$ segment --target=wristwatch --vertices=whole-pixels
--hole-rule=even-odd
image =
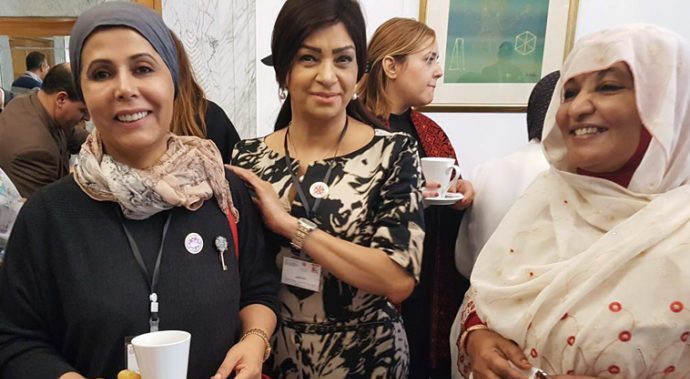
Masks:
[[[290,243],[295,250],[302,250],[303,245],[305,240],[309,233],[313,231],[317,228],[316,224],[310,220],[305,218],[298,218],[298,227],[296,232]]]

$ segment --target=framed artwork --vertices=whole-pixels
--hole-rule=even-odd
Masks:
[[[579,0],[420,0],[420,20],[435,30],[440,51],[440,63],[445,74],[437,83],[434,102],[424,108],[429,111],[472,112],[524,112],[529,95],[534,85],[541,77],[560,68],[573,43]]]

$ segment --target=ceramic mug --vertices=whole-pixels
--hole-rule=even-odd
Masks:
[[[142,379],[187,379],[187,374],[191,334],[185,331],[173,330],[167,330],[143,334],[133,338],[131,342],[134,348],[136,359],[141,375]]]
[[[454,188],[460,175],[460,170],[459,166],[455,164],[455,160],[451,158],[431,157],[421,158],[422,172],[426,181],[428,182],[432,181],[440,184],[439,193],[439,198],[445,198],[447,193],[450,188]]]

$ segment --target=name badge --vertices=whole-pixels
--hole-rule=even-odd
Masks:
[[[133,336],[129,336],[125,338],[125,355],[126,369],[135,372],[139,372],[139,370],[133,346],[131,343]]]
[[[283,261],[281,282],[284,284],[290,285],[316,292],[320,292],[321,276],[322,268],[319,264],[289,257],[284,257]]]

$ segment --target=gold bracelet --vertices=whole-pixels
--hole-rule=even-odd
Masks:
[[[467,354],[466,347],[466,340],[470,332],[477,330],[482,330],[489,329],[487,325],[481,324],[477,324],[470,327],[463,331],[458,342],[458,348],[460,349]]]
[[[270,355],[271,351],[272,351],[268,334],[263,330],[259,328],[253,328],[246,331],[241,338],[240,341],[242,341],[250,335],[254,335],[260,337],[263,341],[265,345],[265,349],[263,359],[263,361],[266,361]]]

